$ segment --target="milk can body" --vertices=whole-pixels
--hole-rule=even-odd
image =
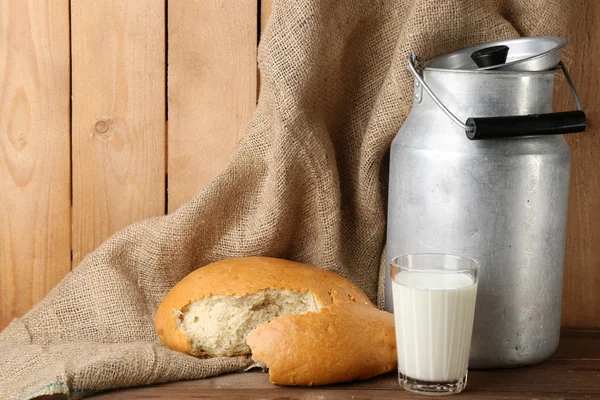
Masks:
[[[416,82],[413,109],[392,143],[390,157],[387,245],[387,266],[393,256],[409,253],[451,253],[475,258],[481,263],[481,271],[474,326],[470,365],[475,368],[513,367],[536,363],[550,356],[558,345],[561,319],[561,301],[570,165],[570,151],[562,135],[471,141],[465,137],[465,131],[450,120]],[[445,70],[423,69],[423,78],[441,101],[459,118],[551,113],[555,70],[530,72]],[[386,275],[386,310],[393,311],[390,271]]]

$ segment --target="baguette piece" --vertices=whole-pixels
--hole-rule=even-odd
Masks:
[[[249,355],[257,349],[254,359],[272,368],[271,381],[275,383],[302,385],[323,384],[370,377],[395,368],[396,361],[393,315],[378,310],[355,284],[342,276],[303,264],[280,259],[264,257],[248,257],[225,260],[210,264],[191,273],[174,286],[159,305],[155,317],[155,329],[162,342],[170,348],[200,357]],[[272,332],[282,328],[278,335]],[[280,353],[288,356],[276,356]]]

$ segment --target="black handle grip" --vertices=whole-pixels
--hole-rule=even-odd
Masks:
[[[478,118],[469,118],[465,124],[474,129],[466,132],[467,137],[472,140],[503,138],[530,136],[553,135],[581,132],[585,130],[586,126],[586,114],[581,110],[573,111],[544,114],[537,114],[518,116],[486,117]]]

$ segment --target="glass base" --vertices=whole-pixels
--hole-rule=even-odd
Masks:
[[[466,388],[467,380],[466,374],[463,378],[457,380],[445,382],[435,382],[419,380],[409,377],[399,372],[399,381],[402,388],[408,391],[415,393],[432,396],[441,396],[461,393]]]

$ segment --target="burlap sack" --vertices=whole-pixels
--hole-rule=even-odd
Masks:
[[[387,152],[393,138],[411,108],[413,82],[406,69],[407,54],[411,49],[424,58],[483,42],[522,35],[561,35],[565,26],[569,3],[561,0],[455,1],[429,0],[298,0],[277,2],[258,51],[262,88],[256,113],[227,169],[193,200],[169,216],[151,219],[132,225],[110,238],[74,270],[38,305],[21,319],[15,319],[0,335],[0,399],[29,398],[44,394],[67,393],[73,399],[111,388],[206,377],[228,371],[244,370],[252,361],[243,357],[203,360],[169,350],[160,344],[153,330],[153,313],[166,292],[179,280],[197,267],[225,258],[251,255],[277,256],[307,263],[344,275],[358,284],[373,300],[377,300],[380,262],[385,240]]]

